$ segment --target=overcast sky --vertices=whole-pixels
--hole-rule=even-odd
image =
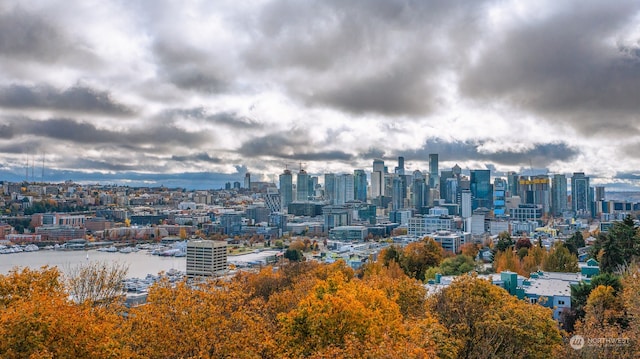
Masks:
[[[474,169],[494,168],[503,171],[546,167],[550,173],[586,172],[598,183],[627,188],[640,184],[640,1],[540,0],[484,1],[301,0],[213,1],[4,1],[0,2],[0,175],[24,179],[27,160],[40,180],[43,154],[45,159],[45,177],[63,174],[71,179],[152,181],[194,177],[203,182],[241,178],[248,169],[255,179],[275,179],[285,166],[297,170],[300,162],[310,173],[350,172],[355,168],[371,169],[372,159],[380,157],[393,169],[398,155],[405,156],[407,170],[427,170],[428,153],[439,153],[442,170],[454,165]]]

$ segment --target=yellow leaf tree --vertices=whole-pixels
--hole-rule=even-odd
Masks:
[[[458,356],[462,358],[551,358],[562,348],[562,338],[557,324],[553,319],[549,309],[517,299],[501,288],[487,281],[473,276],[465,275],[459,277],[448,286],[430,299],[430,307],[432,312],[451,333],[451,337],[461,340]]]

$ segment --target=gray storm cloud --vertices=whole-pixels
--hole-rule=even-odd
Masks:
[[[496,1],[401,0],[309,1],[272,0],[242,4],[231,1],[209,2],[100,2],[89,5],[52,1],[39,3],[11,1],[0,3],[0,153],[6,166],[24,161],[24,156],[40,151],[51,153],[51,166],[127,172],[208,171],[235,171],[233,167],[244,163],[251,172],[280,170],[285,163],[303,161],[320,168],[333,161],[347,168],[369,166],[372,158],[402,156],[423,163],[431,152],[448,161],[490,162],[509,167],[527,165],[576,168],[575,160],[592,158],[580,168],[626,174],[625,166],[640,166],[638,147],[640,140],[640,33],[637,28],[640,6],[638,1]],[[484,143],[520,143],[512,148],[488,151]],[[608,160],[588,157],[602,153]]]

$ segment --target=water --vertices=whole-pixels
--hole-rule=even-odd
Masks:
[[[148,274],[156,274],[161,271],[167,271],[172,268],[184,272],[186,271],[186,257],[168,257],[154,256],[143,250],[132,253],[117,253],[100,252],[95,250],[63,251],[42,250],[34,252],[26,252],[0,255],[0,274],[6,274],[12,269],[16,267],[29,267],[32,269],[38,269],[43,266],[57,266],[60,271],[67,274],[71,269],[83,264],[90,262],[116,262],[128,266],[128,272],[127,277],[132,278],[143,278]]]

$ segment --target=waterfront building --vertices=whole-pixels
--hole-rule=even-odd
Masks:
[[[201,240],[192,240],[187,243],[186,270],[188,278],[200,277],[206,277],[224,274],[228,268],[227,263],[227,243],[223,241]]]

